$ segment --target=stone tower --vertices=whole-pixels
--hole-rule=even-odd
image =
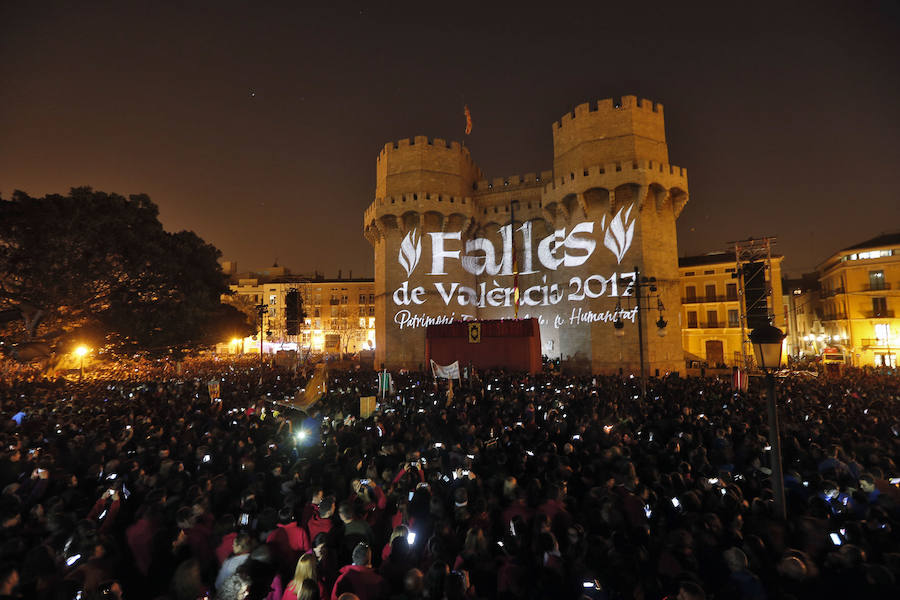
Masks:
[[[642,275],[655,277],[668,326],[666,337],[656,336],[657,302],[644,303],[645,359],[649,373],[683,369],[675,221],[688,199],[686,169],[669,165],[662,106],[628,95],[616,104],[610,99],[579,106],[553,125],[554,170],[485,180],[464,146],[421,137],[386,145],[377,159],[376,198],[365,214],[365,233],[375,250],[376,317],[376,365],[415,368],[424,361],[424,326],[456,319],[514,318],[514,281],[518,281],[520,317],[536,317],[540,320],[543,352],[550,357],[561,357],[566,368],[596,372],[637,372],[639,362],[637,326],[632,283],[636,266]],[[625,336],[615,336],[614,320],[623,320]]]
[[[383,363],[394,368],[418,368],[424,360],[424,325],[416,319],[445,317],[447,321],[476,316],[475,310],[456,310],[441,300],[439,292],[430,280],[437,276],[427,276],[434,266],[430,254],[423,255],[422,248],[432,248],[430,233],[468,230],[474,221],[475,209],[472,197],[473,183],[482,176],[466,148],[455,142],[418,136],[412,140],[406,139],[386,144],[378,156],[376,166],[376,198],[365,214],[365,234],[375,250],[376,367]],[[472,277],[463,270],[459,261],[444,261],[446,279],[472,286]]]

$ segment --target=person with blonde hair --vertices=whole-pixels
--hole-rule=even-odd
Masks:
[[[323,585],[318,576],[317,569],[317,561],[315,555],[311,553],[307,553],[302,555],[297,562],[294,575],[291,581],[286,587],[281,600],[297,600],[306,597],[302,595],[305,580],[310,580],[314,583],[321,598],[325,598],[325,590]]]
[[[381,554],[382,562],[388,559],[391,553],[392,543],[397,537],[408,537],[409,531],[408,527],[402,524],[394,527],[387,543],[384,547]]]

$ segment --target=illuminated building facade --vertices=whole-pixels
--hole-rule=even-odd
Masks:
[[[685,365],[677,316],[681,310],[681,289],[677,259],[676,220],[688,200],[687,170],[669,163],[662,105],[628,96],[578,106],[552,125],[554,159],[552,170],[487,180],[463,144],[420,136],[386,144],[377,157],[375,197],[364,215],[364,233],[374,249],[375,285],[376,366],[391,368],[419,368],[425,355],[425,327],[457,320],[535,318],[539,320],[543,355],[561,359],[567,369],[599,373],[636,372],[640,362],[637,312],[634,301],[636,276],[656,277],[654,297],[643,306],[644,363],[649,374],[681,370]],[[658,300],[662,302],[668,324],[664,337],[657,336]]]
[[[900,233],[885,234],[837,252],[820,266],[821,307],[825,341],[844,349],[852,366],[896,366],[898,347],[900,343],[900,320],[897,315],[900,305]]]
[[[263,327],[265,333],[264,351],[297,350],[328,354],[353,353],[363,350],[373,350],[375,343],[375,318],[374,283],[372,279],[328,279],[318,275],[308,277],[293,275],[284,268],[274,276],[261,274],[239,278],[229,287],[237,296],[237,301],[247,307],[266,305]],[[289,335],[287,331],[286,298],[293,288],[299,292],[305,314],[297,335]],[[230,353],[258,352],[259,342],[255,335],[231,343]]]
[[[826,344],[832,340],[826,340],[822,319],[821,304],[819,294],[819,273],[804,274],[801,278],[785,278],[782,282],[784,304],[786,308],[786,346],[785,351],[790,358],[801,359],[819,355]]]
[[[747,313],[747,307],[740,293],[740,284],[736,275],[738,270],[734,253],[720,252],[703,255],[679,258],[679,265],[681,292],[681,331],[685,355],[688,362],[697,361],[710,367],[723,366],[739,366],[743,364],[741,315]],[[768,309],[774,325],[784,331],[786,327],[782,296],[781,267],[783,257],[774,255],[771,259],[771,269],[766,271],[766,283],[770,291],[767,300]],[[744,323],[744,335],[751,331]]]

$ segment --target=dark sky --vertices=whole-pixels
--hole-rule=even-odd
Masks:
[[[520,3],[384,2],[362,5],[295,2],[217,2],[0,2],[0,194],[7,198],[16,188],[37,196],[81,185],[123,194],[147,192],[158,205],[167,230],[192,229],[245,269],[268,267],[275,259],[297,271],[352,269],[355,276],[372,276],[372,251],[362,235],[362,212],[373,198],[375,157],[385,142],[417,134],[462,139],[464,102],[471,107],[475,130],[465,141],[489,178],[551,168],[551,123],[579,103],[631,93],[664,103],[671,163],[689,168],[690,201],[679,221],[679,253],[685,255],[722,249],[727,241],[776,234],[788,273],[807,271],[838,249],[900,227],[900,13],[896,1],[662,2]]]

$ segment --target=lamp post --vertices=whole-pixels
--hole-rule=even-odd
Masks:
[[[664,308],[659,297],[656,277],[642,277],[639,268],[635,266],[633,281],[626,278],[620,278],[620,285],[626,286],[633,283],[634,295],[637,312],[638,340],[640,367],[641,400],[646,401],[646,382],[647,378],[644,355],[643,308],[643,300],[647,300],[648,308],[650,299],[656,294],[659,318],[656,322],[659,337],[665,337],[667,322],[662,315]],[[616,309],[617,317],[614,323],[615,330],[614,334],[620,337],[624,336],[624,324],[618,314],[622,307],[618,303]]]
[[[262,371],[263,363],[263,339],[264,321],[264,317],[269,308],[264,304],[260,304],[256,306],[258,314],[259,322],[259,363],[260,371]]]
[[[86,346],[80,345],[75,349],[75,353],[80,359],[80,376],[79,381],[83,380],[84,372],[84,357],[88,354],[89,350]]]
[[[753,345],[757,362],[765,373],[767,388],[770,454],[772,475],[776,507],[776,512],[779,518],[786,519],[786,505],[782,464],[782,457],[774,377],[772,372],[780,366],[784,333],[779,329],[771,325],[754,328],[748,336]]]

